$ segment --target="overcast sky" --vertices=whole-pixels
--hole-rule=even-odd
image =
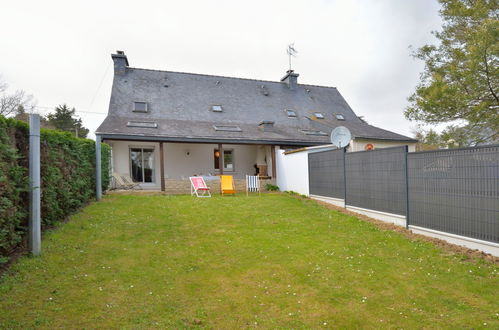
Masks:
[[[236,1],[165,1],[66,1],[14,1],[0,0],[0,74],[12,89],[23,89],[35,96],[41,113],[45,113],[59,104],[65,103],[77,109],[86,126],[93,132],[104,118],[108,108],[113,72],[110,54],[116,50],[124,50],[132,67],[211,74],[278,81],[288,68],[287,44],[294,42],[298,55],[293,61],[293,67],[300,75],[298,82],[336,87],[357,114],[365,117],[370,124],[409,136],[415,124],[404,119],[403,110],[408,104],[407,100],[417,83],[424,64],[412,58],[409,46],[418,47],[434,40],[431,31],[440,29],[439,6],[436,0],[370,0]]]

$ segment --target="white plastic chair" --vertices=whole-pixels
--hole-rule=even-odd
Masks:
[[[203,178],[204,177],[189,177],[191,184],[191,196],[195,195],[198,197],[211,197],[210,189],[209,188],[206,184]]]
[[[258,176],[254,176],[246,175],[246,193],[248,197],[250,191],[251,192],[258,192],[259,196],[261,194],[260,185],[260,181]]]

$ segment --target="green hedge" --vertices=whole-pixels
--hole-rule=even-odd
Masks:
[[[42,230],[64,219],[95,197],[95,142],[88,139],[76,138],[69,133],[52,130],[42,129],[40,138],[41,158],[41,202]],[[0,116],[0,264],[7,261],[10,253],[22,244],[26,237],[29,213],[28,151],[29,143],[29,126],[23,122]],[[102,143],[102,186],[104,192],[109,183],[109,167],[110,149],[108,145]]]

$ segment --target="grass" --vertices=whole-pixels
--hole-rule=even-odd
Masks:
[[[198,199],[187,196],[145,196],[109,195],[101,202],[92,204],[71,218],[69,222],[46,234],[43,241],[43,256],[38,258],[24,257],[17,261],[0,281],[0,328],[218,328],[380,328],[499,328],[499,267],[487,261],[465,261],[463,256],[448,254],[427,242],[410,240],[397,233],[378,229],[374,225],[323,207],[310,200],[278,194],[260,196],[219,197]]]

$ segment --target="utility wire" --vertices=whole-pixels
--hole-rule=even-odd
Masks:
[[[37,105],[33,107],[36,109],[42,109],[41,112],[43,112],[47,113],[52,111],[55,110],[56,107],[40,106]],[[99,112],[84,110],[75,110],[75,113],[90,114],[95,114],[106,115],[108,114],[103,112]]]
[[[102,77],[101,78],[100,82],[96,91],[94,95],[90,104],[89,108],[92,109],[93,104],[98,93],[99,92],[103,82],[110,67],[111,63],[112,62],[109,62],[107,67]]]

